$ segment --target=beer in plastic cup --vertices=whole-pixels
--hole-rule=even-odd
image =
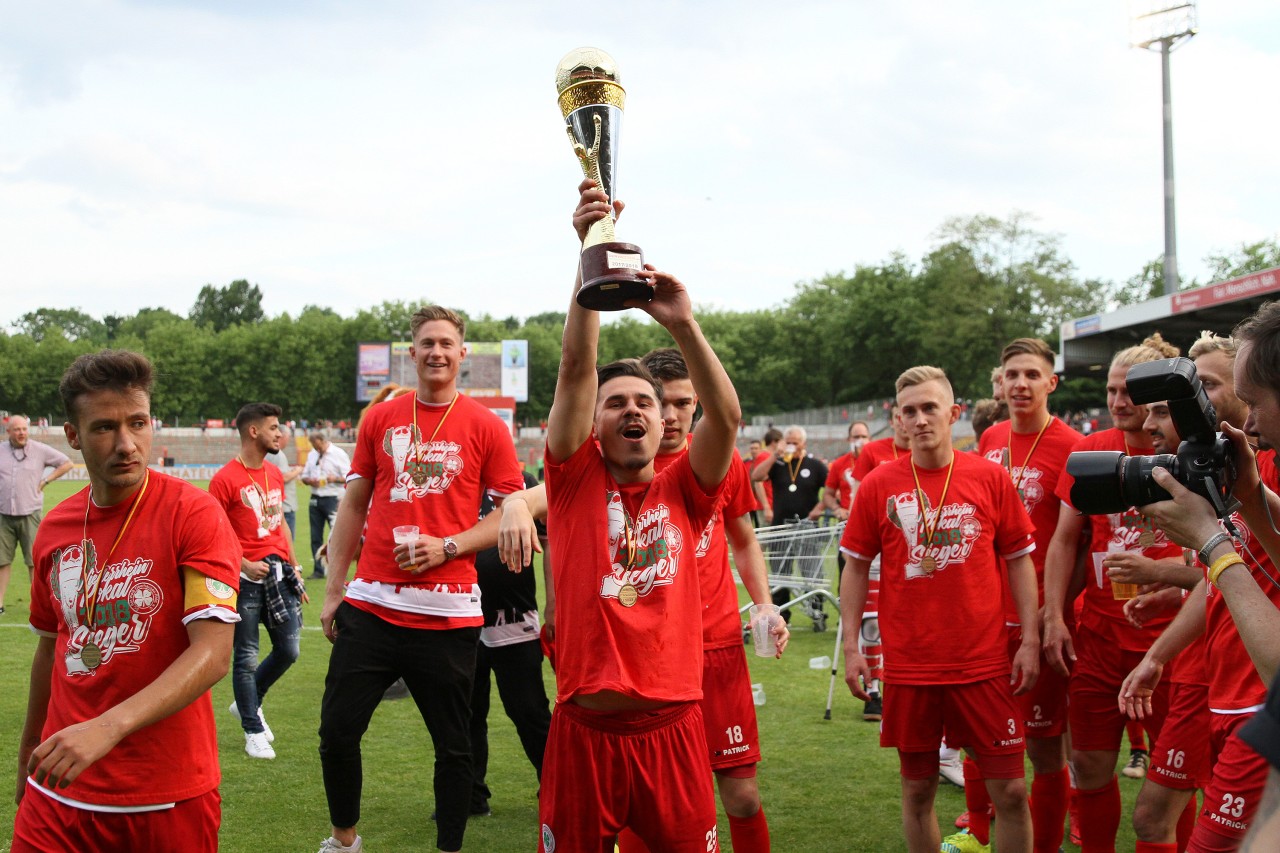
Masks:
[[[765,604],[753,604],[749,610],[749,622],[753,638],[755,654],[762,657],[774,657],[776,653],[776,642],[769,629],[782,619],[779,605],[771,603]]]
[[[410,562],[416,559],[415,547],[419,535],[419,527],[415,525],[406,525],[393,528],[393,539],[396,545],[405,544],[409,544],[409,550]]]

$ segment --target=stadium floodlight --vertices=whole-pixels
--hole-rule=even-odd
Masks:
[[[1171,3],[1167,0],[1131,0],[1131,23],[1130,38],[1131,46],[1161,52],[1162,65],[1165,239],[1163,269],[1165,294],[1174,294],[1178,289],[1174,193],[1170,53],[1175,47],[1194,36],[1198,31],[1195,2]]]

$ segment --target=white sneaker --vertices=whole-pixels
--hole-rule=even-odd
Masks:
[[[274,759],[276,755],[275,751],[266,738],[265,733],[245,733],[245,751],[251,758],[268,759]]]
[[[274,743],[275,738],[273,732],[265,719],[261,706],[258,708],[258,717],[264,729],[264,733],[268,743]],[[237,703],[234,700],[229,707],[229,712],[240,721],[240,716]]]
[[[940,757],[939,766],[939,772],[942,779],[947,782],[960,788],[964,788],[963,758],[957,753],[954,757],[948,758],[944,757]]]
[[[361,836],[357,835],[355,840],[351,846],[343,846],[332,836],[322,841],[321,846],[318,853],[361,853],[362,849],[362,840]]]

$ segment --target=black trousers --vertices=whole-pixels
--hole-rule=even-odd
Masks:
[[[480,644],[477,650],[475,675],[471,699],[471,717],[470,732],[472,751],[473,786],[470,808],[475,809],[487,804],[491,794],[486,782],[488,758],[487,719],[490,708],[491,675],[496,679],[500,698],[505,712],[514,724],[525,753],[540,780],[551,714],[542,676],[542,655],[540,643],[534,640],[493,648]]]
[[[312,496],[309,502],[309,516],[311,547],[310,553],[314,562],[314,555],[327,540],[324,535],[325,524],[328,524],[331,533],[333,524],[340,502],[340,496]],[[313,564],[313,569],[320,568]]]
[[[354,827],[359,822],[362,779],[360,742],[386,689],[399,678],[403,678],[426,724],[434,746],[434,792],[438,817],[436,848],[443,850],[461,850],[472,783],[469,725],[472,684],[479,627],[447,630],[421,630],[396,626],[343,601],[335,615],[338,633],[330,658],[321,708],[320,757],[331,822],[335,827]]]

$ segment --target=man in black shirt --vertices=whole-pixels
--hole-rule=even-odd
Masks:
[[[516,574],[502,564],[496,547],[477,553],[476,564],[484,621],[477,653],[471,704],[471,731],[473,783],[470,811],[471,815],[488,815],[490,792],[485,782],[488,759],[487,718],[490,705],[490,675],[495,676],[504,709],[514,724],[524,750],[540,779],[551,714],[543,682],[539,616],[536,598],[536,582],[531,562]],[[550,574],[549,555],[544,547],[543,564],[547,604],[544,614],[546,624],[552,625],[554,618],[554,597],[549,582]],[[481,518],[494,509],[491,499],[486,495],[481,507]],[[524,476],[527,489],[539,484],[527,471]],[[545,527],[538,521],[538,534],[545,544]]]
[[[777,525],[821,517],[824,507],[818,498],[829,474],[826,465],[806,452],[807,433],[800,426],[790,426],[784,431],[782,440],[770,449],[770,454],[755,467],[752,473],[752,480],[771,482],[773,498],[773,524]],[[825,630],[825,615],[820,601],[814,601],[807,610],[813,618],[815,630]],[[782,606],[796,596],[793,589],[781,588],[773,592],[774,602]],[[790,567],[770,566],[777,573],[790,573]],[[790,612],[784,609],[783,616],[789,622]]]

